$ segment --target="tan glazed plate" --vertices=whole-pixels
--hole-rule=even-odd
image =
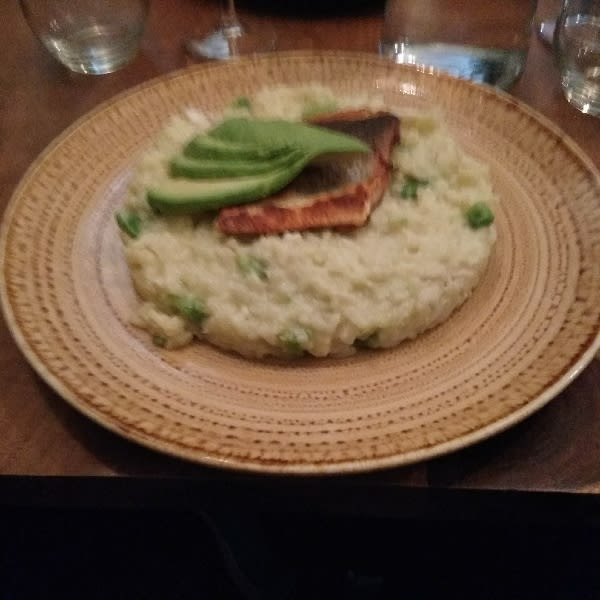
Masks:
[[[1,234],[1,299],[8,326],[30,363],[53,388],[82,413],[111,430],[154,449],[205,464],[261,472],[320,474],[369,470],[423,460],[475,443],[515,424],[544,405],[578,375],[600,347],[600,176],[589,159],[555,126],[508,95],[448,77],[419,72],[371,55],[335,53],[293,53],[190,68],[149,82],[115,98],[71,126],[34,163],[15,192],[4,218]],[[498,240],[491,263],[472,297],[446,323],[391,351],[362,351],[348,359],[301,359],[295,362],[252,361],[199,344],[177,351],[160,350],[128,322],[136,305],[114,220],[136,157],[169,117],[190,106],[219,112],[235,97],[275,83],[295,84],[320,81],[343,93],[380,93],[390,105],[411,108],[441,107],[452,131],[467,151],[488,163],[502,205],[497,214]]]

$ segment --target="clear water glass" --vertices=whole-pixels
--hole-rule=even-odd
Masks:
[[[479,0],[387,0],[382,37],[380,43],[380,53],[400,63],[417,65],[447,72],[453,75],[505,89],[510,88],[523,72],[526,62],[537,4],[536,0],[505,0],[501,1]]]
[[[73,71],[88,74],[104,74],[116,71],[130,62],[137,53],[147,18],[149,7],[149,0],[20,0],[21,9],[31,29],[50,53],[60,62]]]
[[[600,0],[565,0],[557,24],[555,36],[555,48],[560,69],[562,89],[569,103],[584,113],[600,117]]]

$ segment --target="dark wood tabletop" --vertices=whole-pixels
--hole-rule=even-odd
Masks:
[[[0,77],[0,215],[4,210],[14,189],[31,162],[61,131],[100,103],[129,87],[193,63],[182,45],[189,36],[209,28],[218,18],[219,4],[208,0],[155,0],[152,6],[140,53],[132,63],[116,73],[103,76],[88,76],[71,73],[58,64],[33,37],[15,2],[0,2],[0,31],[3,42]],[[373,486],[393,486],[408,489],[474,490],[494,493],[527,491],[578,494],[600,492],[600,361],[594,359],[562,393],[531,417],[507,431],[477,445],[425,463],[342,478]],[[95,484],[127,480],[210,481],[217,485],[262,479],[257,476],[224,472],[159,455],[106,431],[70,407],[37,376],[15,344],[4,320],[0,320],[0,472],[5,480],[30,480],[29,476],[76,476],[93,479]],[[243,14],[251,23],[255,18],[272,24],[279,36],[278,49],[338,49],[377,53],[383,13],[382,3],[356,3],[344,15],[295,12],[289,6],[279,13],[267,3],[240,3]],[[564,101],[551,50],[533,36],[525,74],[510,92],[559,126],[580,145],[600,168],[600,119],[581,114]],[[278,477],[267,477],[272,486]],[[147,492],[158,494],[156,485]],[[291,485],[303,484],[296,478]]]

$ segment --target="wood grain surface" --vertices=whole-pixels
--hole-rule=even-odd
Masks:
[[[168,1],[154,1],[139,56],[129,66],[111,75],[99,77],[76,75],[59,66],[33,37],[14,2],[0,5],[0,29],[5,43],[0,78],[0,212],[4,210],[17,183],[36,156],[69,125],[103,101],[132,86],[191,63],[182,46],[187,37],[210,27],[218,15],[218,3],[189,0]],[[508,431],[475,446],[429,462],[358,476],[365,480],[420,487],[431,487],[600,492],[600,363],[594,360],[560,395],[538,413]],[[236,478],[234,474],[206,468],[163,456],[124,440],[98,426],[74,410],[37,377],[16,346],[3,320],[0,324],[0,372],[4,378],[0,398],[0,473],[7,475],[70,475],[199,477],[213,479]],[[279,49],[337,49],[376,52],[382,24],[382,5],[359,6],[345,15],[297,13],[290,9],[278,12],[269,5],[242,3],[243,17],[270,22],[279,34]],[[600,120],[579,113],[564,101],[551,51],[533,38],[526,71],[511,92],[557,125],[587,153],[596,166],[600,167]]]

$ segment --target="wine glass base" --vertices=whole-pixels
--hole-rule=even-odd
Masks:
[[[276,38],[274,30],[268,27],[250,28],[241,25],[233,27],[223,27],[202,38],[191,38],[186,41],[186,49],[193,57],[214,60],[226,60],[245,55],[272,52],[275,48]]]

